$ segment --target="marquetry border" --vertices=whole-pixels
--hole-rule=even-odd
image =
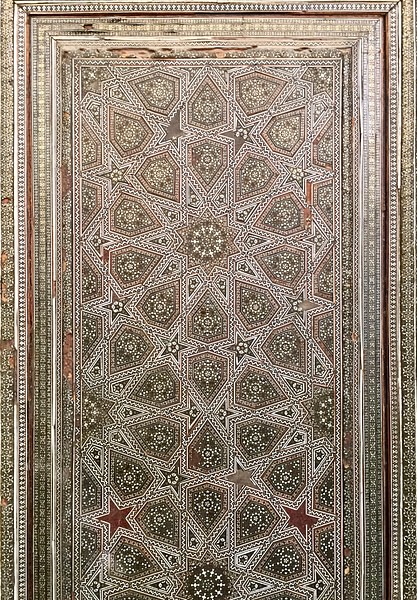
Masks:
[[[21,140],[27,139],[23,121],[14,120],[14,115],[25,111],[30,80],[27,65],[29,58],[26,38],[31,20],[38,15],[65,17],[95,14],[130,14],[135,12],[178,14],[190,11],[200,13],[258,13],[365,14],[385,14],[387,50],[400,59],[400,73],[387,73],[387,81],[395,82],[388,91],[392,104],[399,92],[401,108],[398,131],[390,131],[388,114],[386,115],[387,131],[398,143],[396,155],[400,161],[399,174],[393,162],[386,165],[387,180],[397,181],[397,188],[392,191],[394,197],[387,200],[398,207],[398,212],[389,214],[386,223],[387,238],[393,244],[399,243],[399,258],[390,268],[391,285],[387,291],[386,305],[398,307],[395,314],[392,310],[385,325],[391,344],[385,376],[388,382],[390,372],[399,374],[389,381],[391,396],[386,406],[399,406],[394,419],[388,408],[385,417],[385,441],[393,451],[385,457],[387,464],[385,486],[387,524],[386,539],[394,542],[393,553],[386,565],[386,600],[413,600],[417,597],[416,508],[416,256],[416,152],[416,9],[414,0],[404,0],[400,2],[333,2],[253,3],[246,0],[240,3],[224,2],[163,3],[129,2],[15,2],[3,0],[1,16],[1,158],[0,165],[1,187],[1,347],[0,367],[1,385],[1,518],[0,522],[1,548],[1,598],[21,600],[25,597],[15,583],[15,560],[31,543],[31,524],[26,522],[26,531],[17,533],[18,517],[32,499],[26,495],[27,484],[31,477],[29,456],[22,456],[29,469],[18,469],[19,440],[28,449],[33,441],[27,438],[26,426],[33,410],[32,391],[33,364],[26,364],[26,348],[33,345],[33,325],[28,307],[34,273],[24,251],[25,245],[31,243],[27,219],[30,209],[22,200],[30,193],[32,178],[27,147]],[[24,285],[17,285],[14,274],[25,273]],[[395,441],[397,429],[400,433],[397,445]],[[25,54],[15,52],[25,47]],[[24,372],[18,365],[26,365]],[[24,94],[15,94],[17,88]]]

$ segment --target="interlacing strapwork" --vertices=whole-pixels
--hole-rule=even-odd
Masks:
[[[76,336],[83,364],[76,375],[81,428],[77,444],[81,498],[77,519],[78,598],[84,600],[147,600],[163,598],[190,600],[324,600],[340,598],[340,431],[340,366],[337,362],[341,305],[338,281],[340,244],[340,104],[339,63],[335,60],[280,59],[271,60],[183,59],[155,62],[79,61],[78,186],[77,276],[82,290],[76,306],[79,331]]]

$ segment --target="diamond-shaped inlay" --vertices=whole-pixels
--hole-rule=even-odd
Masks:
[[[191,381],[198,392],[206,402],[211,402],[219,392],[227,381],[228,369],[228,364],[227,359],[209,352],[206,352],[189,358],[189,376]]]
[[[166,151],[146,158],[142,165],[137,172],[136,176],[147,192],[159,197],[178,202],[180,201],[179,195],[180,183],[180,168],[169,152]]]
[[[109,559],[109,572],[110,576],[127,581],[133,581],[142,577],[150,575],[159,571],[158,565],[144,546],[137,541],[126,537],[121,537],[111,551]]]
[[[250,330],[269,324],[277,312],[278,308],[278,304],[270,292],[266,289],[244,282],[236,281],[236,312],[239,318],[247,329]]]
[[[180,398],[180,381],[178,377],[171,367],[167,365],[163,365],[148,370],[141,378],[133,390],[130,396],[135,401],[145,404],[161,408],[165,408],[173,405],[179,402]]]
[[[143,249],[139,249],[133,246],[128,246],[123,248],[112,250],[110,252],[110,271],[114,279],[121,287],[125,289],[144,283],[148,277],[158,264],[162,257],[160,254]]]
[[[125,193],[121,193],[110,209],[110,218],[109,227],[111,231],[129,237],[133,237],[157,229],[161,227],[161,223],[151,211],[146,203],[139,198]]]
[[[306,126],[306,119],[305,108],[303,107],[284,113],[273,116],[261,134],[272,150],[283,155],[292,157],[301,147],[305,140]]]
[[[267,193],[276,181],[278,176],[278,172],[276,168],[269,159],[258,154],[250,153],[245,156],[236,169],[236,180],[238,199],[242,200]]]
[[[208,343],[219,341],[228,338],[228,320],[227,315],[218,302],[210,292],[206,292],[198,302],[194,308],[190,313],[188,320],[188,335],[192,338]]]
[[[153,477],[148,468],[142,460],[135,459],[115,451],[110,451],[110,464],[109,468],[110,472],[110,484],[120,497],[124,500],[135,498],[144,495],[153,481]]]
[[[109,139],[122,158],[128,157],[138,153],[144,150],[152,138],[153,134],[152,130],[142,116],[133,114],[125,110],[109,107],[108,113],[109,123]]]
[[[211,484],[205,484],[198,486],[187,489],[187,497],[188,509],[191,515],[204,531],[208,533],[214,528],[227,513],[228,503],[228,493],[227,489]]]
[[[137,305],[137,307],[142,313],[146,320],[152,325],[164,329],[168,329],[173,324],[180,314],[180,282],[178,280],[153,288],[149,289]]]
[[[149,110],[158,114],[167,115],[175,108],[179,100],[180,80],[176,77],[159,71],[155,71],[150,75],[143,76],[129,81],[129,83],[145,107]]]
[[[296,500],[306,485],[306,458],[305,453],[300,453],[295,455],[274,460],[266,470],[262,477],[266,484],[273,493],[290,500]]]
[[[226,445],[210,423],[205,423],[189,446],[188,453],[188,467],[193,470],[208,474],[209,473],[215,473],[224,470],[228,468],[228,449]]]
[[[166,461],[170,460],[179,447],[180,441],[180,424],[170,419],[162,418],[155,418],[131,426],[131,430],[141,448],[148,455]]]
[[[255,257],[260,266],[273,283],[286,287],[295,288],[299,283],[305,274],[305,251],[287,246],[282,246],[275,249],[258,254]]]
[[[241,76],[236,78],[236,100],[246,114],[252,115],[269,109],[274,102],[278,97],[280,93],[286,84],[286,81],[263,73],[256,72]]]
[[[236,435],[238,448],[246,459],[250,460],[267,456],[276,446],[286,432],[286,428],[276,423],[269,421],[267,422],[260,419],[252,419],[250,420],[241,422],[236,424]]]
[[[307,575],[307,567],[306,552],[295,537],[292,536],[273,543],[257,565],[256,570],[266,576],[275,578],[282,581],[290,581]]]
[[[306,367],[306,346],[305,339],[294,325],[290,324],[273,330],[264,343],[262,347],[264,351],[273,364],[295,371],[304,372]]]
[[[278,522],[279,518],[277,513],[270,504],[265,500],[253,497],[247,497],[236,512],[236,527],[237,543],[242,544],[262,538],[270,535],[272,531]]]
[[[237,404],[245,407],[255,409],[272,405],[284,399],[282,390],[272,376],[266,371],[252,367],[247,367],[238,378],[235,389],[235,400]]]
[[[270,200],[266,207],[256,221],[255,226],[266,231],[282,235],[290,235],[304,231],[303,207],[301,203],[293,192],[289,192],[280,195]]]
[[[136,520],[144,532],[149,538],[177,547],[179,546],[180,526],[180,512],[169,498],[163,498],[153,501],[148,501],[138,514]]]
[[[194,142],[188,145],[188,151],[189,167],[201,185],[208,191],[215,185],[227,168],[228,164],[228,146],[221,142],[210,140],[203,140],[205,141]]]
[[[200,84],[190,99],[188,105],[188,121],[190,125],[202,129],[207,130],[216,128],[226,124],[228,119],[227,112],[227,101],[217,86],[210,77],[206,77]]]
[[[144,362],[153,349],[153,345],[144,331],[127,325],[122,325],[114,335],[110,341],[110,372],[115,373],[138,366]]]

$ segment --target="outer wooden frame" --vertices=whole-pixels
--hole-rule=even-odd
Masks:
[[[1,324],[1,465],[1,598],[31,598],[31,590],[19,578],[19,563],[27,561],[27,577],[30,582],[33,553],[31,509],[32,444],[30,423],[33,409],[33,362],[26,362],[26,349],[34,346],[34,327],[31,303],[34,273],[25,250],[32,242],[27,216],[31,214],[30,111],[26,111],[30,93],[30,47],[28,43],[31,21],[38,15],[64,16],[113,15],[143,12],[156,14],[213,13],[247,13],[332,15],[382,15],[385,23],[387,56],[390,51],[395,60],[386,62],[390,69],[397,58],[401,67],[397,85],[387,89],[392,107],[398,90],[400,94],[398,127],[393,131],[387,109],[386,130],[398,143],[399,172],[386,172],[387,182],[397,178],[396,203],[397,209],[386,217],[386,234],[391,243],[399,242],[399,254],[393,265],[388,246],[386,260],[392,271],[384,306],[390,307],[384,327],[390,348],[384,358],[387,395],[385,406],[384,431],[386,452],[384,525],[385,547],[385,600],[413,600],[417,597],[416,512],[416,340],[415,335],[416,277],[415,248],[416,218],[415,142],[416,118],[415,107],[416,73],[415,7],[413,0],[397,2],[357,2],[265,4],[215,2],[210,4],[200,2],[181,4],[117,3],[95,4],[91,2],[13,2],[4,0],[2,5],[1,122],[1,233],[2,237]],[[25,285],[15,283],[14,273],[26,273]],[[396,81],[395,74],[387,73],[387,80]],[[26,462],[19,466],[23,448]],[[394,226],[397,239],[388,233]],[[373,595],[371,600],[383,600]]]

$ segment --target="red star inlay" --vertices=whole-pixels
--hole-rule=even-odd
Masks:
[[[283,507],[289,516],[289,520],[288,525],[297,527],[303,536],[307,539],[307,533],[308,529],[312,527],[317,523],[319,519],[310,515],[306,514],[306,499],[297,509],[293,509],[288,507]]]
[[[129,523],[126,518],[133,509],[133,507],[119,508],[110,497],[110,506],[108,514],[98,517],[98,520],[108,523],[110,527],[110,539],[119,527],[126,529],[131,530],[133,529]]]

